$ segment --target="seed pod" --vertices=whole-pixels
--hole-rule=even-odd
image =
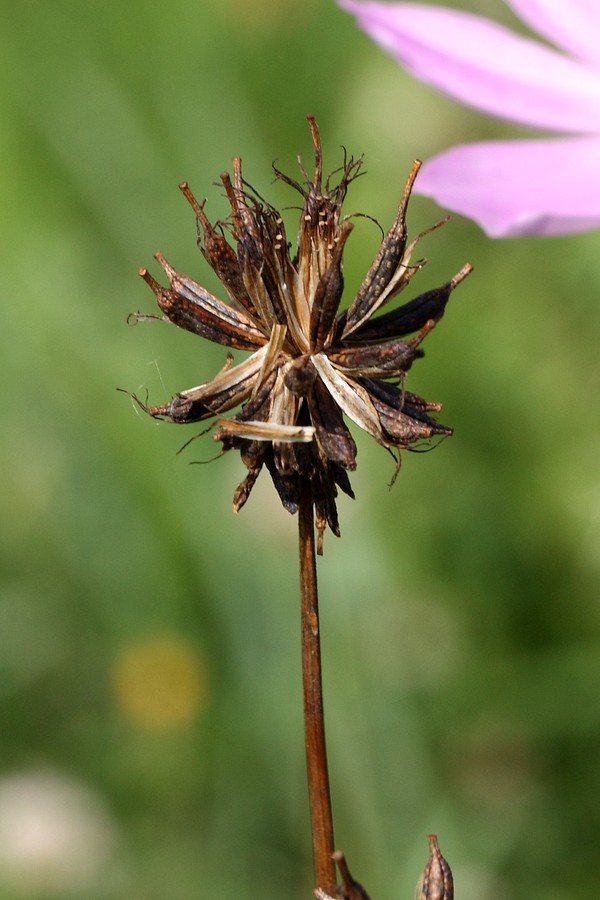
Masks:
[[[430,853],[430,857],[417,886],[415,900],[453,900],[454,895],[453,878],[450,867],[439,850],[437,835],[431,834],[428,838]]]
[[[336,889],[340,900],[371,900],[365,890],[352,876],[347,865],[344,855],[341,851],[335,851],[333,856],[343,880],[341,885]]]

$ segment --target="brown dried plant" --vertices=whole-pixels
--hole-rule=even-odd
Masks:
[[[339,312],[343,289],[342,258],[345,245],[354,225],[340,214],[349,184],[359,173],[363,159],[345,159],[338,182],[323,181],[321,143],[315,120],[310,118],[315,164],[312,178],[304,171],[303,185],[275,169],[276,176],[293,187],[303,198],[296,253],[292,258],[281,214],[252,190],[242,176],[241,159],[233,159],[233,182],[226,172],[221,177],[232,210],[229,221],[213,226],[185,182],[180,186],[196,214],[200,250],[222,283],[228,302],[220,300],[195,281],[175,270],[160,253],[155,255],[169,279],[168,289],[157,282],[144,267],[139,273],[152,288],[166,321],[234,350],[251,351],[251,355],[235,366],[230,355],[225,366],[213,379],[177,394],[166,404],[142,407],[152,416],[182,425],[215,417],[215,437],[225,450],[238,449],[249,472],[234,494],[234,509],[239,510],[245,503],[262,468],[266,466],[286,510],[298,512],[301,477],[311,480],[320,548],[326,524],[339,536],[336,496],[338,488],[353,497],[348,472],[356,468],[357,448],[345,419],[349,419],[371,434],[379,444],[395,453],[436,435],[450,435],[453,430],[430,417],[442,407],[406,390],[404,379],[414,360],[424,355],[420,344],[442,316],[452,290],[472,269],[467,264],[443,286],[423,293],[401,307],[374,317],[407,286],[425,260],[410,261],[420,236],[407,243],[406,208],[419,163],[414,164],[395,219],[359,289],[346,310]],[[227,418],[224,414],[241,405],[240,411]],[[224,236],[230,233],[236,249]]]
[[[314,174],[310,177],[299,160],[303,181],[296,181],[275,168],[275,174],[302,196],[296,251],[292,257],[281,214],[244,181],[241,159],[233,159],[233,180],[227,172],[220,176],[232,211],[227,221],[213,225],[185,182],[180,185],[196,216],[199,249],[223,285],[227,300],[221,300],[156,254],[170,284],[164,288],[144,267],[139,273],[154,291],[162,316],[135,313],[133,319],[159,318],[235,351],[248,351],[251,355],[234,365],[231,352],[222,370],[213,379],[181,392],[164,405],[148,406],[135,398],[149,415],[182,425],[213,418],[214,436],[224,451],[239,450],[248,473],[233,495],[236,512],[244,505],[261,470],[266,466],[285,509],[298,514],[301,603],[302,664],[306,750],[316,897],[368,898],[363,888],[351,878],[343,854],[335,852],[325,740],[316,562],[326,526],[339,536],[336,500],[338,489],[353,497],[348,474],[356,468],[357,449],[346,420],[356,423],[400,461],[400,451],[453,430],[432,418],[442,407],[406,390],[405,378],[414,361],[424,355],[420,345],[444,313],[451,292],[472,270],[468,264],[446,283],[384,313],[380,311],[404,289],[426,261],[411,259],[421,235],[408,242],[405,217],[411,189],[420,165],[414,163],[395,218],[354,298],[341,310],[343,288],[342,257],[353,223],[341,213],[349,185],[361,171],[362,159],[345,158],[340,169],[323,182],[321,141],[314,118],[308,117],[314,152]],[[444,868],[430,839],[432,858],[424,876],[421,897],[450,899]],[[335,861],[344,880],[336,890]],[[443,894],[437,890],[441,869]]]

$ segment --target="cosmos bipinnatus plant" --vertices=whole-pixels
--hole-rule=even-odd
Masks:
[[[395,218],[354,298],[342,309],[344,247],[355,225],[341,214],[348,187],[361,170],[362,160],[345,157],[339,171],[324,181],[320,137],[314,118],[308,117],[314,151],[314,174],[310,177],[300,161],[302,180],[297,181],[274,168],[276,177],[291,186],[302,198],[296,253],[292,256],[281,214],[254,191],[243,177],[241,159],[233,159],[233,175],[220,175],[232,211],[227,220],[213,225],[185,182],[180,185],[196,216],[199,249],[223,286],[225,299],[218,299],[198,283],[175,270],[159,252],[155,255],[170,282],[165,288],[144,267],[139,273],[154,291],[162,316],[135,313],[133,319],[159,318],[248,356],[235,364],[229,352],[224,367],[211,380],[180,392],[163,405],[149,406],[134,398],[150,416],[183,425],[212,419],[213,436],[225,451],[238,450],[248,473],[234,492],[234,510],[242,509],[260,472],[266,468],[285,509],[298,515],[305,736],[316,897],[366,898],[366,892],[350,875],[343,855],[335,850],[324,731],[316,561],[326,528],[340,536],[336,500],[338,489],[353,497],[348,473],[356,468],[357,449],[347,420],[365,430],[400,463],[400,452],[453,431],[433,417],[442,407],[407,390],[405,381],[413,362],[423,356],[422,343],[443,315],[452,290],[472,271],[468,264],[446,283],[388,311],[380,312],[408,285],[425,260],[411,261],[420,236],[408,242],[405,219],[408,200],[420,164],[415,161]],[[434,836],[429,836],[431,855],[417,896],[447,900],[452,896],[452,879]],[[342,876],[342,885],[336,889],[335,862]]]

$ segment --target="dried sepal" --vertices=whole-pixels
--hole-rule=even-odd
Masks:
[[[223,303],[198,284],[185,276],[177,274],[161,254],[156,254],[157,259],[169,277],[171,289],[167,290],[157,283],[145,269],[142,273],[142,277],[152,288],[157,298],[158,305],[172,323],[209,340],[240,350],[254,350],[266,343],[265,335],[255,327],[251,320],[243,313]]]
[[[225,368],[211,381],[175,395],[170,402],[162,406],[147,407],[146,411],[155,418],[165,418],[176,424],[186,424],[196,422],[212,416],[219,415],[241,404],[251,396],[256,380],[257,373],[261,371],[263,359],[266,354],[266,346],[236,366]]]
[[[440,852],[437,835],[431,833],[427,838],[429,845],[429,859],[417,886],[415,900],[453,900],[454,894],[453,876],[449,865]]]
[[[384,314],[366,323],[355,331],[351,337],[352,341],[370,342],[383,341],[409,334],[423,327],[427,321],[432,320],[436,323],[443,316],[447,303],[453,290],[473,269],[472,265],[467,264],[452,278],[444,285],[426,292],[399,308]]]
[[[258,441],[266,441],[270,443],[283,442],[301,442],[308,443],[312,442],[314,435],[314,428],[309,426],[291,425],[285,425],[277,423],[256,421],[241,422],[234,419],[221,418],[217,420],[218,428],[213,438],[218,441],[233,435],[247,440]]]
[[[335,368],[324,354],[317,354],[312,360],[322,380],[334,400],[340,408],[348,417],[380,442],[382,434],[381,424],[367,391],[362,388],[359,384],[345,377],[341,371]]]
[[[179,186],[195,213],[197,224],[198,246],[207,261],[225,288],[231,303],[244,310],[252,317],[256,317],[256,311],[246,291],[237,255],[224,236],[213,227],[205,213],[203,204],[198,203],[186,182],[182,182]]]
[[[347,239],[354,226],[350,223],[345,223],[333,249],[330,264],[320,280],[316,289],[310,319],[310,349],[313,354],[321,351],[331,337],[331,333],[339,307],[343,291],[342,254]]]
[[[419,160],[415,160],[406,185],[395,220],[387,233],[363,282],[343,319],[343,337],[346,338],[374,313],[388,299],[389,287],[403,262],[407,236],[406,223],[406,212],[412,188],[421,164]]]
[[[264,453],[257,456],[256,464],[250,467],[246,477],[235,490],[233,500],[233,508],[235,512],[239,512],[242,507],[244,506],[248,499],[252,489],[263,467]]]
[[[414,360],[423,356],[423,351],[418,349],[420,344],[428,333],[432,330],[435,324],[434,320],[429,320],[417,335],[412,340],[394,340],[373,344],[350,345],[337,350],[330,351],[327,355],[329,360],[346,375],[355,376],[369,376],[380,379],[390,378],[403,376],[410,368]]]

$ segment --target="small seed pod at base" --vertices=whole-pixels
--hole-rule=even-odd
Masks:
[[[369,896],[361,884],[354,880],[349,870],[344,854],[340,851],[335,851],[332,856],[336,864],[342,878],[342,883],[337,886],[336,891],[336,898],[332,897],[320,888],[317,888],[314,893],[315,900],[349,900],[370,900]]]
[[[340,900],[371,900],[363,887],[352,876],[349,870],[344,854],[340,851],[336,851],[332,854],[342,878],[342,884],[337,887],[337,893]]]
[[[454,895],[453,876],[449,865],[440,852],[437,835],[428,835],[430,857],[417,886],[415,900],[453,900]]]

